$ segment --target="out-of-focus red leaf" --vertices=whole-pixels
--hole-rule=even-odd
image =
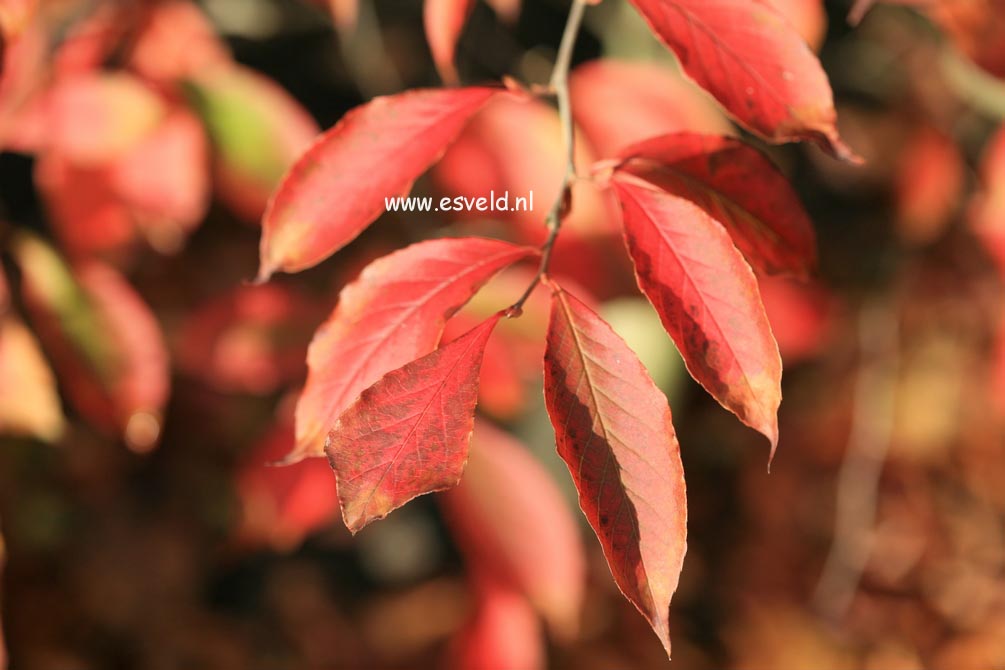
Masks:
[[[818,51],[825,38],[827,29],[827,17],[823,0],[768,0],[792,25],[803,39],[814,51]]]
[[[379,98],[351,111],[338,123],[320,137],[283,178],[264,215],[259,278],[264,280],[277,270],[293,272],[311,267],[349,243],[385,210],[385,198],[406,194],[415,179],[439,158],[470,118],[498,90],[482,86],[456,89],[420,90]]]
[[[691,202],[619,176],[613,183],[622,207],[625,236],[635,267],[639,285],[656,309],[664,325],[678,347],[691,375],[720,403],[770,440],[773,455],[778,439],[777,410],[781,400],[781,360],[761,301],[755,276],[736,248],[724,227]]]
[[[181,331],[177,359],[180,368],[225,393],[273,393],[282,385],[298,379],[302,373],[303,363],[317,310],[298,293],[283,286],[264,285],[255,287],[243,286],[214,299],[199,307],[188,317]]]
[[[129,209],[113,190],[109,169],[105,167],[83,167],[75,165],[58,153],[48,152],[38,158],[35,167],[35,181],[43,196],[50,221],[63,246],[72,258],[87,257],[97,254],[116,255],[124,253],[136,237],[135,225]]]
[[[172,83],[204,74],[207,70],[228,65],[232,62],[228,50],[217,35],[212,25],[196,4],[188,0],[170,0],[155,3],[146,10],[142,27],[138,30],[129,53],[129,65],[145,79],[158,82]]]
[[[923,127],[913,134],[900,157],[894,185],[897,211],[897,228],[901,236],[910,243],[923,244],[932,242],[943,232],[957,210],[964,187],[966,166],[958,148],[952,139],[929,127]]]
[[[132,148],[158,126],[166,113],[165,105],[154,91],[138,79],[125,73],[102,73],[95,72],[64,77],[55,83],[40,108],[45,118],[48,148],[58,151],[78,165],[99,165],[120,156]]]
[[[425,31],[434,62],[444,82],[448,84],[456,84],[458,80],[457,72],[454,63],[456,46],[468,17],[474,5],[473,0],[424,0],[423,13]]]
[[[854,154],[841,140],[835,127],[836,117],[830,84],[817,58],[784,16],[762,0],[631,0],[655,32],[675,53],[687,74],[717,99],[735,119],[752,131],[771,142],[812,140],[837,158],[854,159]]]
[[[308,353],[309,378],[296,410],[297,446],[288,459],[291,463],[307,456],[323,456],[325,436],[340,415],[361,392],[386,373],[432,351],[440,339],[446,320],[464,304],[495,273],[516,262],[534,255],[534,250],[480,237],[433,240],[416,244],[374,262],[364,270],[359,279],[344,288],[335,311],[315,335]]]
[[[547,472],[515,438],[485,422],[475,424],[469,461],[460,485],[442,494],[441,501],[451,532],[474,572],[486,572],[519,589],[543,615],[554,631],[566,636],[573,634],[577,628],[584,593],[586,562],[577,526],[560,491]]]
[[[991,139],[984,151],[980,166],[981,189],[971,206],[969,219],[972,228],[990,255],[997,263],[1001,276],[1005,278],[1005,125]]]
[[[179,108],[168,115],[156,128],[128,150],[102,164],[81,164],[56,148],[42,153],[36,164],[36,182],[44,195],[51,220],[69,253],[76,257],[86,257],[97,253],[115,255],[126,251],[140,233],[158,252],[171,253],[179,249],[188,233],[203,220],[208,203],[208,153],[205,136],[197,120],[188,112]]]
[[[235,65],[230,67],[209,69],[199,73],[189,82],[198,108],[215,148],[214,169],[219,198],[241,218],[257,223],[265,210],[269,196],[287,170],[308,147],[320,131],[312,116],[287,92],[273,81],[250,69]]]
[[[342,413],[329,434],[325,450],[337,480],[337,490],[345,524],[353,534],[372,521],[380,519],[417,496],[451,487],[459,481],[467,459],[468,445],[473,426],[480,366],[488,338],[501,316],[500,312],[465,335],[427,355],[389,373],[361,393],[358,399]]]
[[[103,326],[104,336],[110,338],[118,353],[114,380],[110,388],[115,404],[117,418],[127,444],[133,450],[143,452],[155,447],[160,438],[161,420],[170,385],[170,377],[168,353],[159,325],[150,309],[124,278],[110,267],[97,263],[88,263],[77,272],[82,287],[91,299],[98,318]]]
[[[187,236],[203,219],[209,204],[210,177],[209,172],[209,153],[206,139],[198,119],[188,111],[179,108],[172,112],[149,136],[111,166],[109,178],[117,195],[127,204],[145,237],[155,249],[164,252],[178,251]]]
[[[569,87],[575,121],[600,157],[611,157],[624,147],[654,136],[684,131],[718,134],[729,134],[731,126],[713,101],[693,83],[669,68],[653,63],[603,59],[589,62],[575,68],[570,76]]]
[[[475,606],[473,617],[451,642],[446,665],[450,670],[543,670],[546,665],[546,652],[538,620],[533,610],[522,595],[511,587],[493,580],[489,577],[479,576],[474,580]]]
[[[14,252],[22,273],[24,299],[38,333],[71,402],[82,415],[103,430],[121,433],[130,449],[146,451],[155,446],[160,436],[161,416],[169,388],[168,357],[158,324],[147,306],[121,275],[109,267],[96,262],[85,264],[74,275],[52,250],[34,238],[22,237],[16,240]]]
[[[595,312],[566,292],[555,289],[545,357],[545,401],[556,433],[558,452],[568,466],[578,490],[581,507],[599,539],[618,587],[649,622],[670,655],[669,604],[678,582],[686,548],[686,500],[684,476],[669,405],[634,353]]]
[[[725,227],[752,266],[764,273],[788,273],[805,278],[815,268],[817,255],[814,229],[796,194],[785,178],[762,153],[734,138],[683,133],[678,133],[650,139],[623,149],[620,156],[629,162],[622,168],[650,181],[670,193],[694,202]]]
[[[326,461],[316,459],[285,467],[269,466],[288,452],[293,444],[293,425],[290,417],[280,419],[252,450],[237,479],[243,512],[241,536],[251,542],[266,542],[281,550],[294,548],[310,533],[323,527],[337,518],[338,500],[332,482],[333,475]]]

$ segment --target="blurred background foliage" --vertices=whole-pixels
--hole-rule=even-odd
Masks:
[[[419,0],[362,0],[352,25],[345,4],[280,0],[130,2],[55,0],[0,3],[5,63],[0,93],[0,504],[6,564],[0,597],[11,668],[46,670],[137,668],[667,668],[659,641],[617,592],[597,544],[580,517],[541,402],[540,358],[546,299],[536,295],[523,319],[504,322],[486,362],[471,468],[461,489],[422,498],[352,538],[337,519],[333,477],[324,461],[269,468],[292,444],[292,406],[305,375],[306,346],[343,286],[369,261],[403,244],[440,234],[483,234],[539,243],[542,213],[495,219],[388,214],[337,257],[309,271],[251,287],[257,264],[258,218],[278,178],[318,131],[370,96],[439,83],[425,41]],[[556,272],[585,287],[670,396],[690,490],[689,551],[672,611],[673,664],[681,668],[957,670],[1005,665],[1005,132],[1005,8],[999,0],[932,1],[920,9],[882,4],[851,29],[846,1],[773,0],[819,53],[835,88],[842,135],[868,161],[861,168],[833,162],[811,146],[765,148],[795,185],[819,232],[821,271],[807,284],[763,278],[761,289],[786,365],[779,451],[769,476],[766,445],[696,388],[648,304],[638,297],[603,195],[577,186],[572,217],[556,253]],[[573,103],[590,109],[578,154],[585,165],[635,138],[680,129],[737,133],[714,105],[677,74],[674,62],[623,0],[606,0],[591,11],[574,55]],[[483,195],[492,187],[550,202],[561,175],[561,139],[550,108],[500,101],[481,113],[415,193]],[[546,81],[568,7],[558,0],[477,3],[458,45],[460,79]],[[447,328],[452,338],[474,318],[509,304],[527,282],[519,268],[497,278]],[[586,577],[582,612],[574,611],[577,573],[560,569],[582,565]],[[514,572],[516,585],[491,576]]]

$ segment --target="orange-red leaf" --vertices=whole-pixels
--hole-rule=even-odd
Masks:
[[[452,534],[468,562],[470,571],[487,572],[522,591],[557,633],[568,635],[577,629],[585,586],[586,562],[576,522],[561,492],[543,466],[512,436],[480,420],[475,425],[469,462],[460,485],[442,494],[441,503]]]
[[[580,504],[600,541],[618,587],[648,620],[669,654],[669,604],[678,581],[686,548],[686,501],[684,477],[669,405],[634,353],[595,312],[563,290],[555,290],[545,356],[545,401],[556,432],[558,452],[568,465],[579,493]]]
[[[454,62],[456,47],[466,21],[474,5],[473,0],[424,0],[424,25],[427,38],[434,62],[443,80],[449,84],[457,84],[458,77]]]
[[[761,301],[755,276],[732,242],[726,229],[693,203],[620,176],[613,183],[622,207],[625,236],[640,287],[655,307],[663,323],[679,349],[691,375],[722,404],[745,423],[770,438],[773,451],[777,443],[777,411],[781,398],[781,360]]]
[[[830,84],[816,56],[788,21],[775,7],[760,0],[631,0],[658,36],[675,52],[687,74],[717,99],[736,120],[768,141],[777,142],[813,140],[838,158],[851,159],[855,156],[842,142],[835,127],[836,116]]]
[[[277,270],[293,272],[311,267],[346,245],[381,214],[385,207],[384,197],[399,196],[408,191],[413,181],[438,159],[470,118],[497,90],[483,86],[455,89],[420,90],[379,98],[349,112],[340,122],[320,136],[284,177],[264,214],[259,278],[264,280]]]
[[[735,138],[687,133],[676,133],[646,140],[623,150],[621,156],[629,161],[624,168],[673,194],[691,200],[726,227],[736,245],[755,268],[764,273],[789,273],[805,278],[816,265],[816,241],[812,225],[797,196],[785,178],[763,154]]]
[[[337,479],[337,490],[345,524],[354,533],[372,521],[380,519],[417,496],[455,486],[463,471],[473,424],[480,367],[486,343],[501,314],[497,314],[458,339],[425,356],[389,373],[363,392],[338,420],[328,437],[326,452]]]
[[[358,279],[344,288],[334,313],[317,331],[308,351],[309,377],[296,409],[297,446],[286,461],[293,462],[308,456],[323,456],[325,436],[341,413],[365,389],[386,373],[432,351],[437,345],[447,320],[494,274],[513,263],[536,254],[534,250],[494,240],[478,238],[449,238],[419,243],[377,260],[366,268]]]

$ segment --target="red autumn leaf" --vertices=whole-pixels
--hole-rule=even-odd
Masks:
[[[717,99],[736,120],[770,142],[814,140],[835,157],[853,160],[854,154],[841,140],[835,127],[836,117],[830,84],[816,56],[778,9],[762,0],[631,0],[659,38],[676,53],[686,73]]]
[[[449,527],[472,572],[488,572],[506,583],[518,588],[542,614],[556,633],[570,636],[577,628],[584,594],[586,561],[577,525],[561,492],[543,466],[512,436],[482,421],[475,424],[469,461],[460,485],[442,494],[440,499]]]
[[[129,447],[136,451],[147,451],[156,446],[160,436],[161,416],[168,394],[170,381],[167,351],[156,318],[142,299],[118,272],[98,262],[89,262],[73,273],[51,249],[34,237],[22,236],[15,241],[14,252],[22,273],[24,301],[44,348],[51,359],[69,400],[81,414],[102,430],[121,433]]]
[[[340,415],[362,391],[388,372],[432,351],[436,347],[448,318],[470,299],[485,282],[501,269],[535,254],[535,250],[484,238],[448,238],[419,243],[377,260],[366,268],[358,279],[344,288],[332,316],[317,331],[308,351],[309,377],[296,409],[297,445],[286,461],[294,462],[305,457],[323,455],[325,436]]]
[[[543,670],[546,666],[546,652],[538,620],[533,610],[522,595],[506,584],[498,582],[487,576],[476,575],[473,585],[475,593],[475,610],[471,619],[451,642],[445,667],[451,670]]]
[[[777,410],[781,400],[781,360],[761,301],[755,276],[738,251],[724,227],[691,202],[619,176],[613,183],[622,207],[626,241],[635,266],[637,279],[681,353],[691,375],[725,407],[736,414],[741,421],[770,438],[773,454],[778,439]]]
[[[293,272],[311,267],[346,245],[384,211],[386,197],[400,196],[409,190],[414,180],[439,158],[470,118],[498,90],[482,86],[456,89],[418,90],[376,99],[349,112],[340,122],[320,136],[284,177],[264,214],[259,279],[264,280],[277,270]]]
[[[567,464],[579,492],[580,505],[600,541],[618,587],[650,623],[669,655],[669,604],[678,582],[686,548],[686,501],[684,477],[669,405],[635,354],[596,313],[570,294],[558,289],[554,294],[545,357],[545,398],[548,412],[555,429],[559,454]]]
[[[434,62],[444,82],[450,84],[457,84],[458,77],[454,62],[456,46],[468,17],[474,5],[473,0],[424,0],[423,15],[425,31]]]
[[[805,278],[816,266],[816,241],[812,225],[793,189],[768,158],[755,149],[734,138],[683,133],[678,133],[649,139],[624,149],[620,156],[629,161],[623,168],[650,181],[670,193],[694,202],[729,230],[735,244],[754,267],[763,273],[789,273]]]
[[[731,133],[731,125],[711,99],[699,88],[672,68],[654,63],[638,61],[621,61],[605,58],[580,65],[572,71],[568,82],[575,121],[600,157],[610,158],[624,147],[654,136],[683,131],[722,134]]]
[[[354,533],[372,521],[380,519],[417,496],[455,486],[463,471],[473,424],[480,366],[486,343],[501,314],[496,314],[462,337],[421,358],[387,374],[360,394],[359,398],[340,416],[329,435],[326,452],[337,479],[337,490],[345,524]]]

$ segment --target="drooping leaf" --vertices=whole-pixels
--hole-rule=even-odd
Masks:
[[[691,375],[716,399],[748,425],[770,438],[773,453],[778,440],[777,410],[781,400],[781,360],[761,301],[755,276],[734,245],[724,227],[691,202],[619,176],[612,181],[622,208],[626,242],[634,263],[639,286],[653,304],[682,355]]]
[[[579,492],[580,505],[601,542],[607,562],[620,589],[649,622],[670,655],[669,604],[678,582],[686,548],[686,501],[684,477],[669,405],[633,352],[596,313],[570,294],[558,289],[554,295],[545,356],[545,401],[556,435],[559,454],[567,464]]]
[[[489,336],[501,317],[501,313],[487,320],[465,335],[433,352],[387,374],[370,387],[340,416],[329,434],[326,452],[337,479],[337,490],[345,524],[354,533],[372,521],[380,519],[417,496],[455,486],[463,472],[473,425],[480,365]]]
[[[473,0],[424,0],[423,13],[425,31],[434,62],[444,82],[448,84],[457,84],[458,77],[454,62],[456,47],[466,21],[474,5]]]
[[[628,161],[623,168],[673,194],[692,201],[727,228],[736,245],[755,268],[764,273],[788,273],[805,278],[815,267],[817,254],[814,230],[796,194],[786,179],[763,154],[736,138],[686,133],[677,133],[649,139],[624,149],[620,156]]]
[[[837,158],[854,159],[854,154],[841,140],[835,127],[836,116],[830,84],[817,58],[793,27],[777,9],[763,0],[631,0],[659,38],[675,52],[687,74],[717,99],[736,120],[768,141],[779,142],[813,140]]]
[[[561,492],[543,466],[512,436],[483,421],[476,421],[469,461],[460,485],[442,494],[440,500],[451,532],[469,565],[469,571],[487,572],[522,591],[557,634],[570,635],[577,629],[585,586],[586,560],[576,523]]]
[[[470,87],[458,89],[420,90],[375,99],[351,111],[335,126],[321,135],[285,176],[274,194],[264,215],[259,278],[264,280],[277,270],[294,272],[313,266],[351,241],[384,211],[386,197],[400,196],[409,190],[413,181],[438,159],[470,118],[498,90],[484,87]]]
[[[640,61],[622,61],[605,58],[581,64],[570,73],[569,87],[575,121],[600,157],[609,158],[625,147],[648,138],[675,132],[687,131],[714,134],[728,134],[732,127],[715,103],[697,86],[673,68],[658,64]]]
[[[326,323],[318,329],[308,351],[309,377],[296,409],[297,445],[286,461],[294,462],[308,456],[323,456],[325,436],[340,415],[362,391],[386,373],[430,352],[436,347],[447,319],[470,298],[495,273],[516,262],[534,255],[537,251],[499,241],[480,238],[448,238],[419,243],[377,260],[366,268],[358,280],[344,287],[336,308]]]

